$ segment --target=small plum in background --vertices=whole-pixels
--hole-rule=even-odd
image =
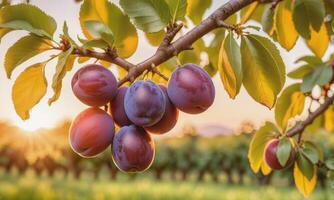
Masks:
[[[131,122],[138,126],[151,126],[160,121],[164,114],[166,105],[166,98],[163,92],[160,87],[155,84],[151,81],[144,81],[140,80],[131,85],[126,92],[124,102],[124,106],[127,117],[129,118]]]
[[[154,147],[154,143],[150,135],[142,128],[134,125],[125,126],[120,129],[115,135],[113,142],[112,149],[112,156],[115,163],[117,167],[121,170],[125,172],[141,172],[149,168],[153,161],[155,152]]]
[[[82,112],[76,117],[71,126],[70,131],[70,144],[73,150],[80,155],[84,157],[93,157],[97,155],[106,149],[112,142],[114,136],[115,130],[113,118],[109,114],[102,110],[98,108],[88,108]]]
[[[215,96],[215,88],[210,76],[201,68],[194,64],[186,64],[182,67],[176,69],[172,74],[170,79],[168,83],[168,87],[167,91],[170,99],[175,106],[182,111],[186,113],[192,114],[196,114],[204,112],[206,110],[213,104]]]
[[[103,106],[110,102],[115,96],[117,93],[117,81],[113,73],[104,67],[100,65],[94,64],[90,64],[78,70],[75,74],[72,79],[72,84],[71,82],[73,92],[78,99],[85,104],[90,106],[94,106],[98,107]]]
[[[269,141],[268,141],[265,148],[264,157],[265,161],[269,167],[275,170],[279,170],[284,169],[289,167],[294,163],[295,159],[295,151],[293,150],[291,151],[290,156],[285,166],[282,166],[279,161],[277,156],[277,152],[279,143],[279,139],[273,139]]]
[[[161,120],[157,123],[152,126],[148,127],[145,127],[145,130],[151,133],[156,134],[163,134],[173,129],[177,122],[179,113],[178,109],[173,105],[168,96],[166,87],[162,85],[160,85],[160,87],[164,93],[164,94],[166,98],[166,107],[165,112]]]
[[[110,103],[110,112],[116,124],[120,127],[130,125],[132,124],[125,112],[124,104],[124,100],[126,92],[128,89],[128,87],[122,87],[118,89],[118,92],[116,96]]]

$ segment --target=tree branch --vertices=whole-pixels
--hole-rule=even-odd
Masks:
[[[310,114],[309,115],[305,120],[297,124],[287,132],[287,136],[290,137],[292,137],[298,134],[302,134],[302,133],[308,125],[312,124],[314,120],[328,109],[330,105],[332,105],[334,101],[334,95],[330,97],[328,97],[326,98],[323,104],[320,105],[320,107]]]
[[[168,79],[164,75],[160,73],[154,68],[151,66],[158,66],[169,59],[177,55],[182,51],[192,49],[192,44],[196,41],[201,38],[208,33],[217,28],[222,27],[222,21],[223,21],[244,7],[245,7],[254,2],[267,3],[271,3],[277,0],[231,0],[219,8],[212,14],[204,20],[199,25],[195,27],[183,36],[172,42],[175,36],[183,26],[182,24],[174,24],[170,27],[168,27],[166,36],[154,55],[136,65],[129,62],[122,58],[106,53],[100,53],[89,50],[75,49],[73,53],[80,56],[85,57],[93,57],[98,59],[107,61],[115,64],[119,66],[128,71],[127,75],[123,79],[119,81],[118,85],[121,86],[126,82],[131,81],[135,79],[147,70],[151,70],[165,79]]]
[[[157,66],[171,58],[177,55],[181,52],[190,48],[194,42],[201,38],[208,33],[217,28],[221,27],[221,21],[227,18],[244,7],[258,0],[231,0],[219,8],[212,14],[198,25],[191,30],[183,36],[168,45],[160,45],[160,46],[154,55],[142,62],[136,65],[136,67],[130,69],[127,75],[124,79],[120,80],[119,85],[121,85],[128,81],[137,77],[153,65]]]

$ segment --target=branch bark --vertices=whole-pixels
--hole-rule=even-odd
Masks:
[[[312,124],[314,120],[328,109],[330,105],[332,105],[334,101],[334,95],[330,97],[328,97],[326,98],[323,104],[321,104],[319,108],[313,112],[303,121],[302,121],[296,125],[287,132],[287,136],[290,137],[292,137],[298,134],[302,134],[302,133],[308,125]]]

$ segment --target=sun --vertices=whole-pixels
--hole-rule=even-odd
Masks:
[[[28,120],[24,121],[19,118],[15,118],[14,123],[14,125],[25,131],[29,134],[29,133],[33,133],[38,130],[40,129],[47,128],[52,128],[54,127],[54,123],[42,115],[34,115]]]

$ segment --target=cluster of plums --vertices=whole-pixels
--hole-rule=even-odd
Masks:
[[[76,97],[82,102],[91,107],[87,109],[78,115],[73,122],[70,131],[70,142],[71,146],[75,152],[84,157],[92,157],[97,155],[111,145],[113,161],[120,170],[127,172],[141,172],[148,168],[152,163],[155,151],[153,141],[150,134],[163,134],[171,130],[175,125],[178,119],[178,110],[191,114],[195,114],[203,112],[209,108],[213,103],[215,95],[215,91],[213,83],[208,74],[201,68],[194,64],[187,64],[176,69],[171,76],[167,87],[161,85],[157,85],[151,81],[146,81],[140,80],[135,82],[129,87],[117,87],[117,81],[112,72],[100,65],[92,64],[79,69],[74,76],[72,80],[72,90]],[[109,113],[99,108],[109,104]],[[120,128],[115,135],[115,124]]]

